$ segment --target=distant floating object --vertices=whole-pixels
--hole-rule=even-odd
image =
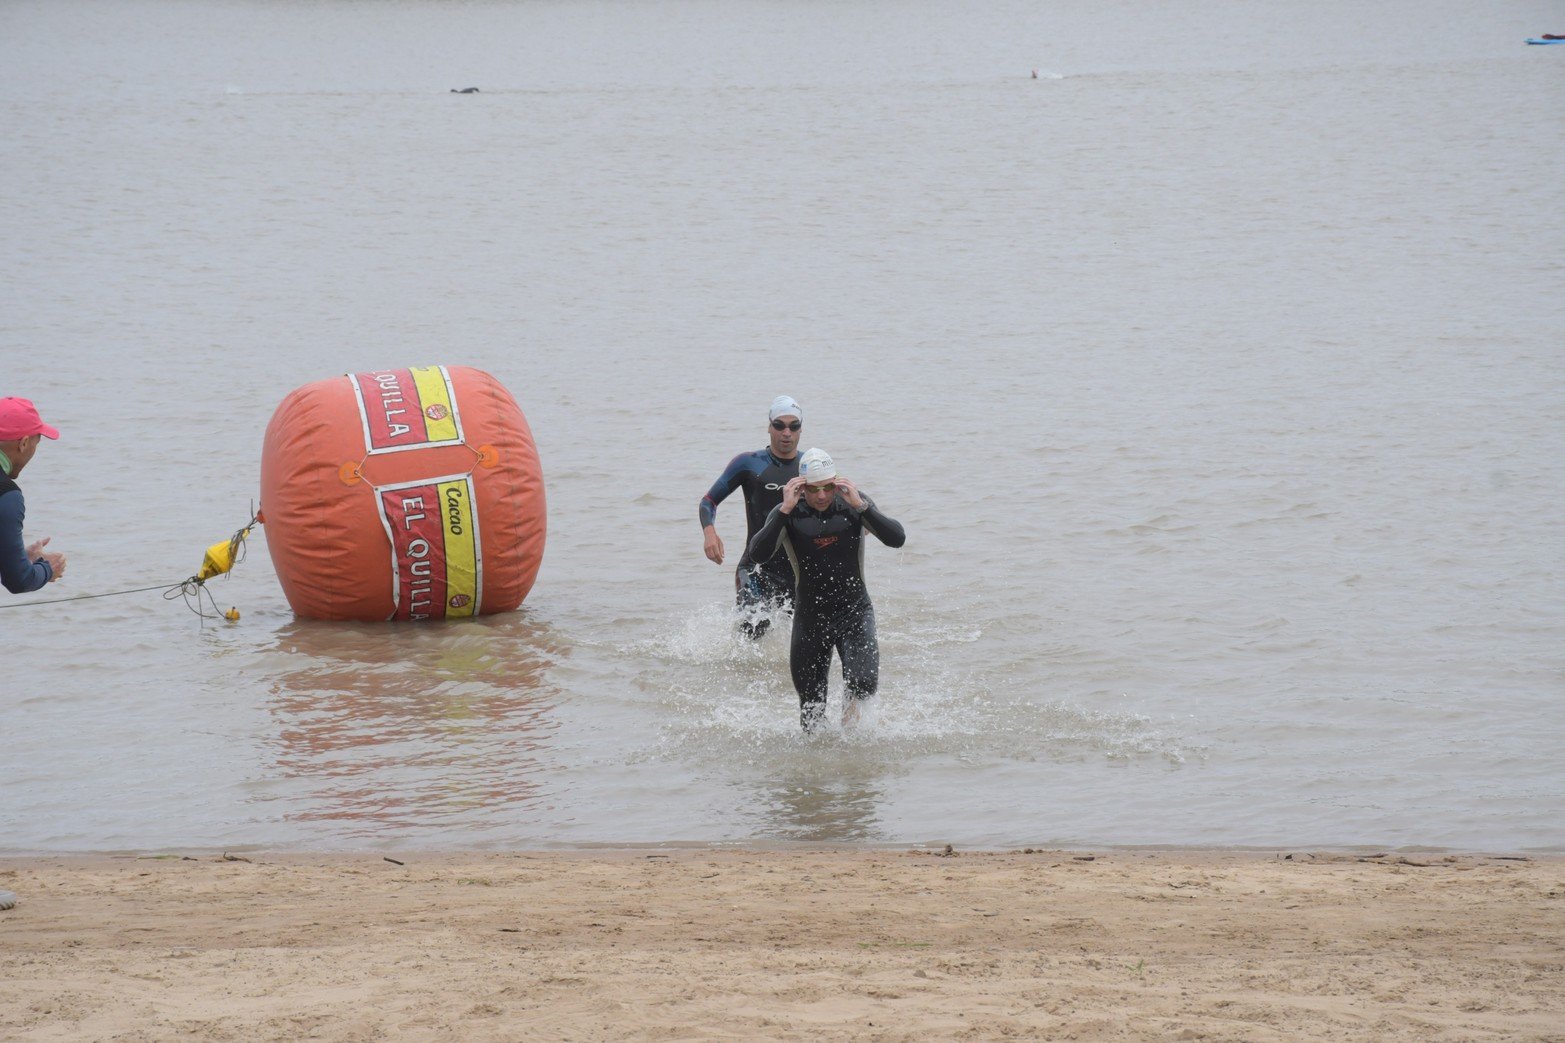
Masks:
[[[449,93],[472,94],[480,93],[479,88],[475,87],[466,87],[468,88],[457,89],[453,88]]]
[[[1533,45],[1565,44],[1565,36],[1546,34],[1539,38],[1530,38],[1526,40],[1526,44]]]
[[[1031,78],[1036,79],[1040,78],[1039,77],[1038,71],[1035,67],[1031,72]]]
[[[531,430],[511,394],[489,373],[466,367],[429,366],[358,373],[304,385],[283,398],[266,431],[261,464],[261,504],[269,550],[289,604],[299,617],[334,620],[438,620],[510,611],[518,607],[531,589],[542,561],[546,528],[544,483]]]

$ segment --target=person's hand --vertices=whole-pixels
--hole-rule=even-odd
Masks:
[[[40,556],[50,565],[52,572],[51,582],[57,581],[63,577],[66,566],[66,560],[64,555],[60,553],[48,552]]]
[[[781,508],[782,514],[791,514],[793,509],[797,504],[802,496],[805,483],[803,477],[797,476],[788,481],[784,487]]]
[[[854,483],[838,475],[834,480],[838,491],[852,508],[856,510],[863,510],[865,506],[865,501]]]
[[[704,529],[704,552],[706,557],[714,563],[721,565],[724,558],[724,544],[713,526],[709,526]]]
[[[45,537],[27,546],[25,550],[25,555],[29,562],[34,561],[41,557],[43,548],[50,542],[50,537]]]

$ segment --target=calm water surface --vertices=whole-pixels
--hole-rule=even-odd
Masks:
[[[502,848],[672,842],[1430,846],[1565,851],[1565,242],[1556,216],[1565,211],[1565,48],[1526,48],[1525,36],[1565,31],[1555,4],[1265,2],[996,4],[739,2],[18,2],[0,6],[1,393],[32,396],[63,431],[25,474],[29,529],[71,557],[66,581],[5,604],[0,852],[274,848]],[[520,613],[426,628],[294,621],[258,534],[235,575],[212,586],[240,623],[203,621],[153,592],[57,605],[40,600],[177,582],[252,512],[265,422],[292,387],[343,372],[434,363],[478,365],[510,386],[534,426],[548,478],[550,538],[540,581]],[[782,633],[750,647],[730,635],[731,572],[703,559],[695,503],[732,454],[764,444],[764,405],[779,392],[804,402],[807,444],[823,445],[909,532],[906,549],[869,548],[884,663],[878,720],[860,733],[800,737]],[[730,502],[718,527],[736,554],[743,516]]]

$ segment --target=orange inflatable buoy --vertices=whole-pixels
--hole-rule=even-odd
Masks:
[[[431,620],[513,611],[532,588],[542,559],[546,527],[544,486],[536,447],[527,421],[510,393],[488,373],[467,367],[430,366],[354,374],[304,385],[283,398],[266,430],[261,467],[261,496],[268,547],[289,604],[300,617],[335,620]]]

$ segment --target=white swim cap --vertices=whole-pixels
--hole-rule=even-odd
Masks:
[[[786,395],[777,396],[772,402],[769,411],[769,420],[775,420],[782,416],[794,416],[802,422],[802,410],[798,403],[791,397]]]
[[[838,474],[833,460],[825,451],[818,448],[811,448],[800,455],[799,474],[809,486],[833,480]]]

